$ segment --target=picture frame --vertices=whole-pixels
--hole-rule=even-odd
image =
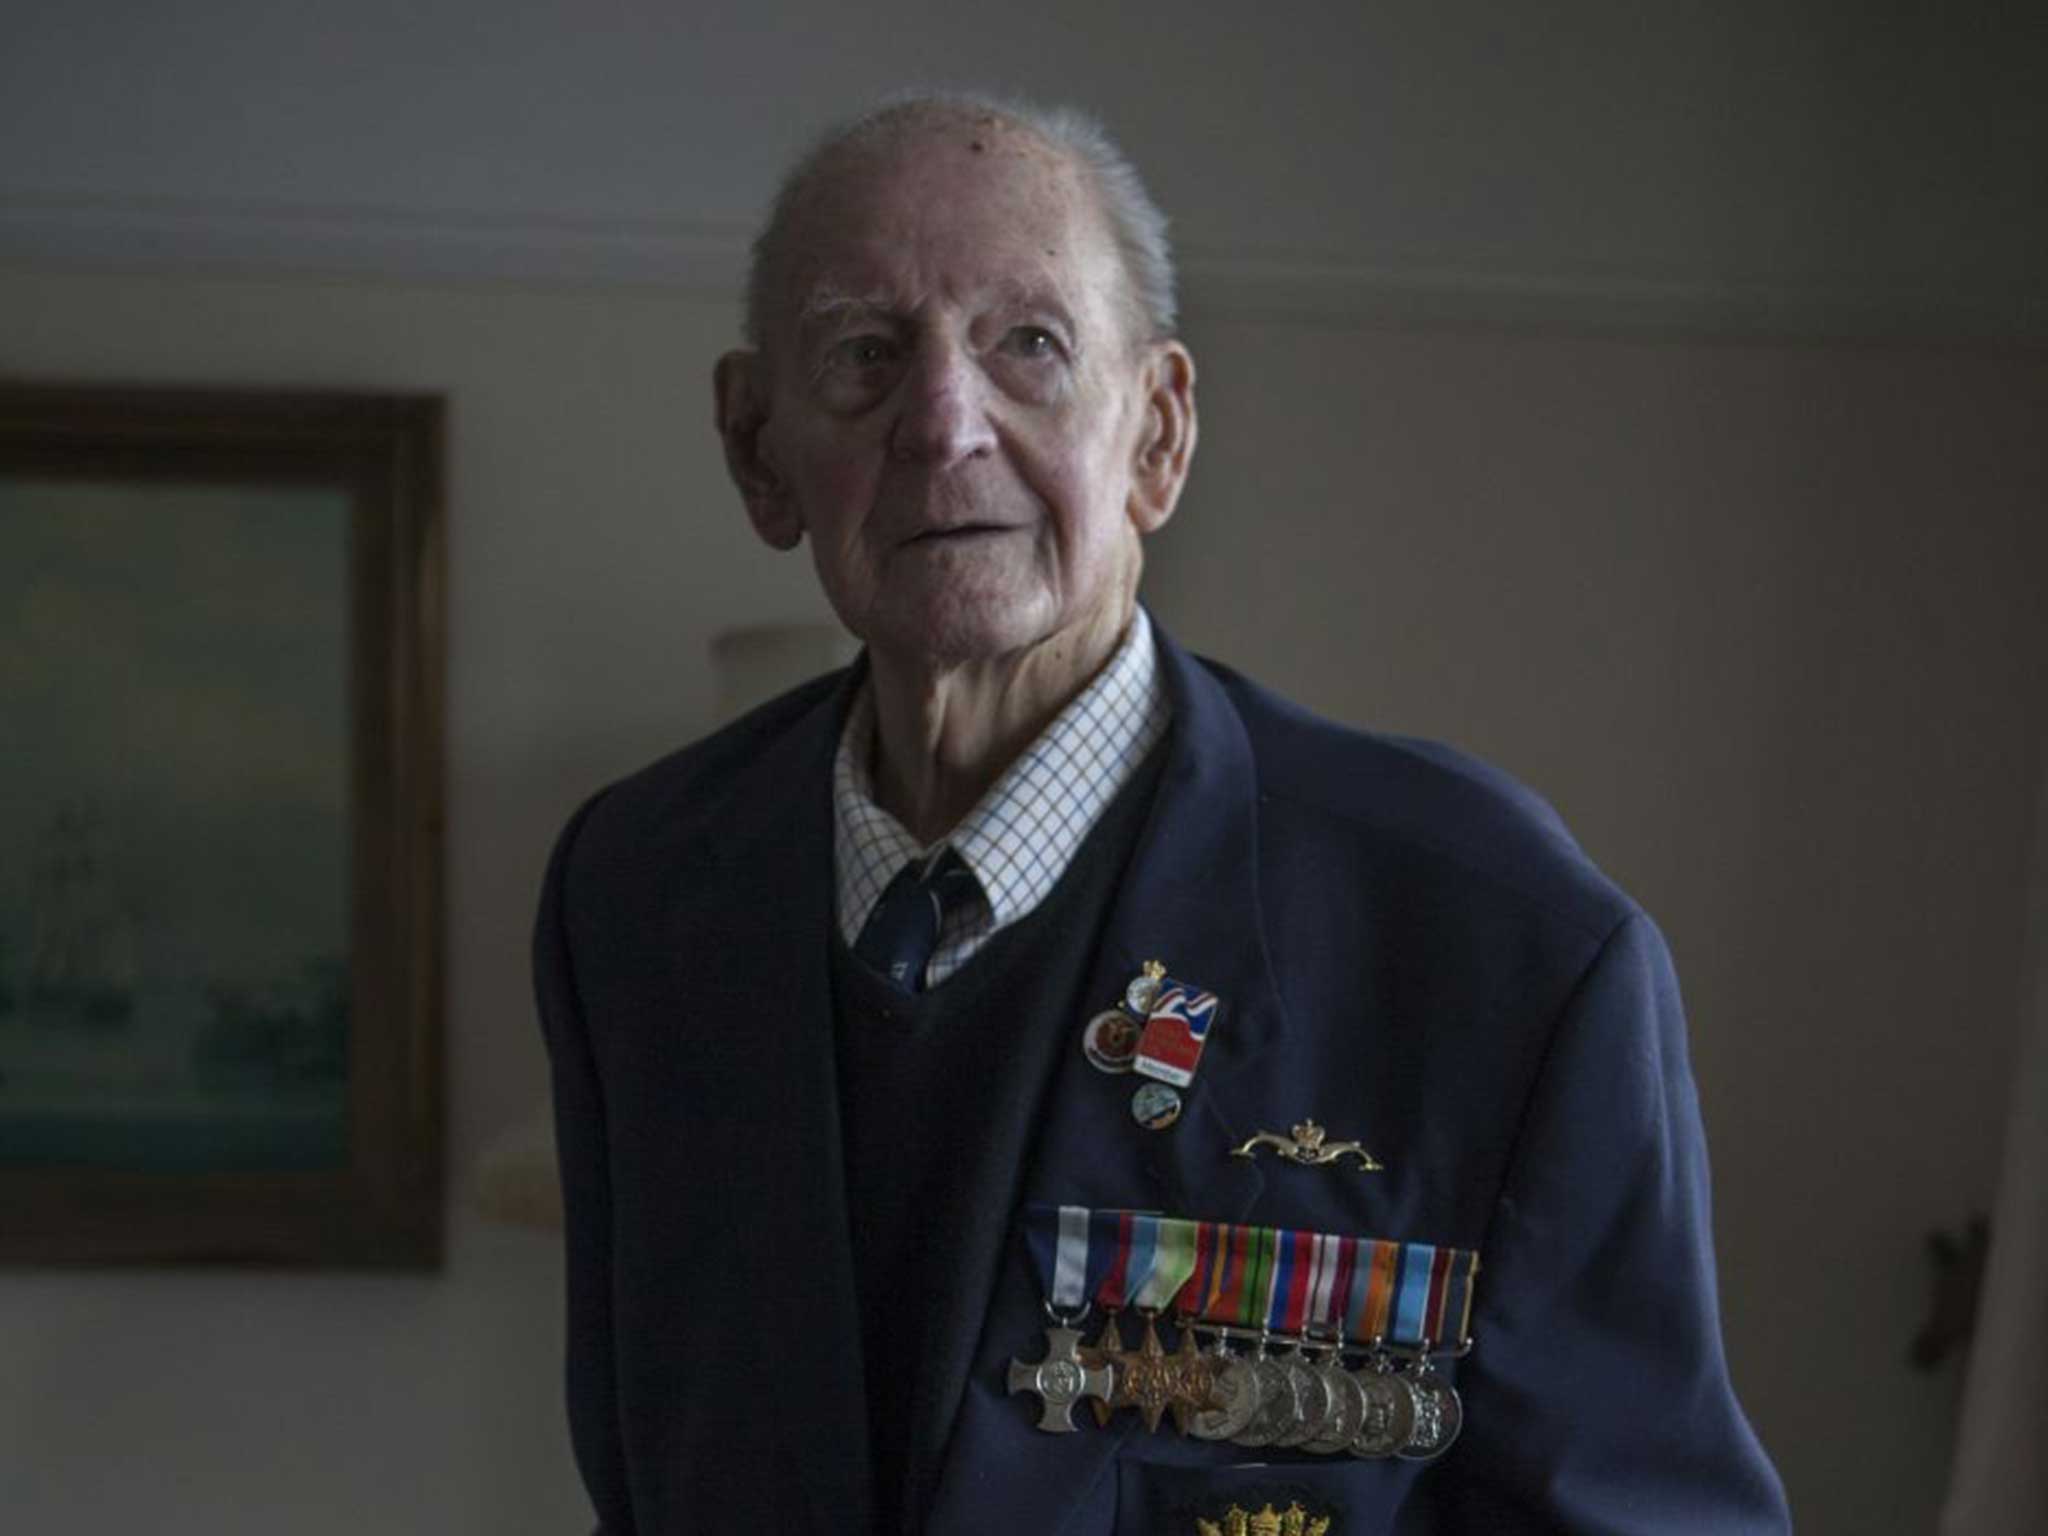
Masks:
[[[0,1264],[206,1262],[418,1268],[439,1264],[443,1221],[442,992],[444,401],[431,395],[0,383],[0,715],[17,741],[0,766]]]

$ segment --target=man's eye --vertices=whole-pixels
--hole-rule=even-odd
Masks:
[[[1046,328],[1035,326],[1019,326],[1012,329],[1006,338],[1006,348],[1020,356],[1036,359],[1054,357],[1059,351],[1058,338]]]
[[[882,366],[894,357],[894,346],[885,338],[871,335],[852,337],[841,341],[832,348],[832,361],[841,365],[864,369]]]

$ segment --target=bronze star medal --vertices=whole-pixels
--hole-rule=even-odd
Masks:
[[[1082,1360],[1114,1369],[1116,1361],[1125,1351],[1115,1309],[1105,1315],[1103,1327],[1092,1346],[1083,1351]],[[1116,1405],[1109,1396],[1091,1400],[1090,1407],[1100,1427],[1107,1427]]]
[[[1171,1358],[1174,1392],[1169,1405],[1178,1432],[1186,1437],[1198,1415],[1224,1406],[1217,1385],[1215,1360],[1199,1349],[1193,1328],[1183,1322],[1179,1348]]]
[[[1137,1408],[1146,1423],[1148,1431],[1156,1432],[1162,1415],[1178,1396],[1178,1371],[1174,1360],[1166,1355],[1157,1333],[1153,1317],[1146,1316],[1143,1337],[1137,1350],[1118,1350],[1111,1357],[1116,1368],[1116,1388],[1108,1406],[1111,1411],[1127,1406]]]

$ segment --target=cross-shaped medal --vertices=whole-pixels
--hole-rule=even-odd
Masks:
[[[1081,1336],[1076,1329],[1049,1327],[1045,1358],[1033,1364],[1013,1359],[1009,1367],[1008,1392],[1031,1392],[1041,1397],[1042,1409],[1036,1428],[1052,1432],[1070,1432],[1076,1428],[1071,1417],[1072,1406],[1085,1396],[1107,1401],[1114,1387],[1114,1373],[1109,1366],[1086,1364],[1080,1353]]]

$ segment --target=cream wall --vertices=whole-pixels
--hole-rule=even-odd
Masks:
[[[1187,330],[1203,366],[1204,436],[1191,494],[1153,553],[1154,607],[1181,637],[1346,720],[1454,739],[1534,783],[1663,922],[1682,966],[1715,1162],[1724,1301],[1738,1384],[1791,1487],[1803,1530],[1821,1535],[1930,1529],[1947,1461],[1955,1381],[1914,1377],[1902,1361],[1925,1300],[1921,1233],[1988,1204],[2019,992],[2025,848],[2041,761],[2046,365],[2038,354],[1586,337],[1256,318],[1195,291]],[[0,270],[0,375],[439,390],[451,397],[448,1007],[454,1167],[526,1112],[544,1079],[524,978],[528,910],[551,834],[583,792],[709,724],[708,636],[731,623],[824,617],[804,563],[756,547],[723,480],[708,427],[705,364],[729,336],[729,308],[666,290],[139,277]],[[489,1226],[455,1200],[448,1267],[438,1277],[0,1272],[0,1505],[10,1529],[64,1532],[531,1534],[582,1528],[557,1400],[559,1270],[550,1239]]]

